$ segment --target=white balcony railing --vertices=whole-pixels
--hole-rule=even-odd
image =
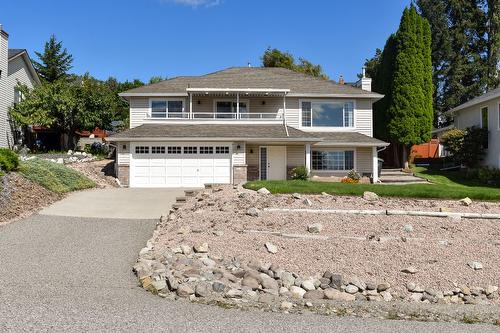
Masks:
[[[166,118],[155,117],[151,119],[180,119],[213,120],[213,119],[220,120],[283,120],[283,114],[273,113],[252,113],[246,112],[237,114],[233,112],[231,113],[197,112],[190,113],[188,112],[169,112]]]

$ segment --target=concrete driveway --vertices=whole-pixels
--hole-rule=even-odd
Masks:
[[[96,218],[137,219],[156,219],[168,212],[176,197],[184,194],[183,189],[165,189],[155,188],[151,189],[139,188],[115,188],[111,189],[97,189],[75,192],[70,194],[65,198],[44,209],[40,213],[41,215],[64,216]]]

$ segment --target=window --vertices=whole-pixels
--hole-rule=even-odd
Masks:
[[[165,154],[165,147],[163,146],[152,146],[151,149],[151,153],[154,154]]]
[[[261,147],[260,150],[260,180],[267,180],[267,148],[265,147]]]
[[[167,149],[167,153],[170,154],[181,154],[182,150],[181,147],[175,146],[168,146]]]
[[[226,118],[235,119],[236,117],[235,115],[237,111],[237,105],[236,101],[216,101],[215,108],[216,108],[215,113],[216,111],[216,118]],[[239,104],[240,108],[239,112],[242,113],[248,113],[247,102],[241,100]]]
[[[183,114],[183,100],[151,100],[151,117],[154,118],[169,118],[182,118],[186,115]]]
[[[487,129],[488,129],[488,107],[485,107],[481,108],[481,127]]]
[[[320,171],[324,170],[325,171],[349,170],[354,169],[354,151],[312,151],[312,169]]]
[[[187,146],[183,148],[184,155],[185,154],[197,154],[197,147],[195,146]]]
[[[18,104],[19,103],[23,100],[23,96],[21,91],[19,89],[15,88],[14,89],[14,105]]]
[[[147,146],[136,146],[135,149],[135,153],[138,154],[148,154],[149,152],[149,147]]]
[[[220,146],[216,147],[216,154],[229,154],[229,147],[227,146]]]
[[[301,113],[302,117],[302,126],[307,127],[354,127],[354,103],[352,102],[315,101],[304,101],[301,105],[302,109]]]
[[[205,146],[201,146],[199,150],[199,153],[202,154],[213,154],[213,147],[206,146],[205,148]]]

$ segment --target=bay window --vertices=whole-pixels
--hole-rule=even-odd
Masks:
[[[151,118],[184,118],[188,116],[183,114],[184,108],[184,104],[183,100],[151,100]]]
[[[350,170],[354,169],[354,151],[327,151],[314,150],[312,153],[312,170],[317,171],[339,171]]]
[[[302,127],[354,127],[354,102],[322,101],[303,101],[301,105]]]

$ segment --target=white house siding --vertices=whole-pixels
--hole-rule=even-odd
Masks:
[[[35,81],[28,68],[29,64],[25,62],[25,58],[22,56],[18,56],[8,63],[8,69],[5,73],[2,69],[2,77],[0,81],[0,147],[11,147],[13,144],[13,140],[9,120],[8,111],[14,102],[14,89],[17,85],[18,82],[26,85],[30,88],[32,88]]]
[[[232,153],[233,151],[232,158],[232,165],[235,166],[242,166],[246,165],[246,152],[245,143],[243,142],[234,142],[232,146]],[[240,146],[239,150],[238,146]]]
[[[149,109],[149,98],[137,97],[130,99],[130,128],[134,128],[143,124],[145,119],[148,117]]]
[[[361,133],[371,137],[373,136],[372,123],[372,106],[373,100],[369,99],[351,99],[355,101],[355,128],[353,131]],[[314,130],[321,131],[321,128],[312,128],[301,127],[300,120],[300,114],[301,110],[300,101],[301,99],[314,100],[314,98],[299,98],[291,97],[286,99],[286,105],[287,125],[298,128],[304,131]],[[344,101],[349,99],[340,99]],[[324,100],[329,98],[321,98]],[[328,100],[336,100],[331,98]]]
[[[121,143],[117,141],[117,164],[120,165],[126,166],[130,165],[130,143],[126,142]]]
[[[500,96],[487,102],[469,107],[458,111],[455,117],[455,125],[457,128],[464,129],[468,127],[481,125],[481,109],[484,107],[488,107],[488,118],[489,140],[487,153],[482,164],[496,168],[500,168],[500,119],[499,121]]]

